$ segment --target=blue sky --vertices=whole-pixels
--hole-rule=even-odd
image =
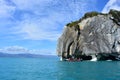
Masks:
[[[62,31],[65,25],[70,22],[76,20],[80,19],[84,14],[85,13],[91,11],[96,11],[105,13],[109,11],[111,9],[115,9],[120,10],[120,0],[0,0],[0,52],[4,52],[13,54],[22,53],[28,53],[50,55],[54,55],[56,54],[56,50],[57,40],[62,33]]]

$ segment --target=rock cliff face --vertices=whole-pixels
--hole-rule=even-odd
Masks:
[[[84,17],[77,21],[69,23],[65,26],[63,33],[59,39],[58,40],[57,50],[58,56],[62,58],[62,60],[66,60],[70,58],[76,59],[89,60],[93,60],[91,59],[96,58],[96,60],[120,60],[120,25],[120,11],[113,10],[109,10],[111,11],[107,14],[105,14],[94,12],[90,12],[85,14]]]

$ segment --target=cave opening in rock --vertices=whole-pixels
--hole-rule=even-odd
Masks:
[[[84,60],[91,60],[92,58],[92,56],[81,55],[81,59]]]
[[[112,54],[108,53],[110,54],[106,53],[101,53],[103,54],[98,54],[97,57],[99,61],[106,60],[110,60],[115,61],[119,59],[117,59],[118,57],[117,58],[118,54],[116,53]],[[115,56],[115,54],[116,54],[116,55]]]
[[[68,47],[67,52],[67,58],[71,58],[73,53],[72,52],[72,46],[73,42],[71,42]]]

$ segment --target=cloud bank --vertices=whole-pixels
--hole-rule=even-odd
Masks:
[[[56,52],[51,50],[47,50],[47,49],[39,50],[39,49],[28,49],[20,46],[8,46],[8,47],[5,47],[0,49],[0,52],[2,52],[2,53],[9,53],[9,54],[40,54],[40,55],[55,55],[55,53],[53,53],[53,52]],[[52,53],[51,53],[52,52]]]
[[[120,10],[120,0],[109,0],[107,4],[105,6],[102,11],[104,13],[108,13],[110,9],[113,9]]]
[[[7,32],[9,33],[5,33],[3,32],[7,30],[4,30],[0,32],[0,33],[7,34],[8,38],[9,39],[12,34],[12,38],[15,38],[17,35],[17,39],[22,39],[39,40],[53,40],[51,41],[58,40],[56,39],[60,36],[62,28],[65,24],[71,21],[78,19],[86,12],[91,10],[92,9],[90,8],[95,9],[95,6],[88,3],[96,3],[95,1],[89,0],[79,0],[81,1],[75,0],[70,0],[72,1],[66,0],[61,1],[59,0],[0,0],[0,16],[1,20],[0,21],[2,21],[0,26],[3,26],[0,28],[6,27],[5,29],[7,29],[8,28]],[[8,23],[6,24],[2,24],[6,22]],[[10,27],[10,29],[9,29],[8,27]]]

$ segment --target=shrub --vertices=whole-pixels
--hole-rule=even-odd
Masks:
[[[106,14],[99,13],[95,11],[92,12],[89,12],[84,15],[80,20],[72,22],[67,24],[66,26],[70,27],[74,26],[74,28],[77,24],[78,26],[78,22],[79,23],[84,19],[91,17],[93,17],[99,15],[108,15]]]
[[[71,26],[76,26],[79,22],[80,21],[75,21],[73,22],[69,23],[65,26],[73,27]]]

